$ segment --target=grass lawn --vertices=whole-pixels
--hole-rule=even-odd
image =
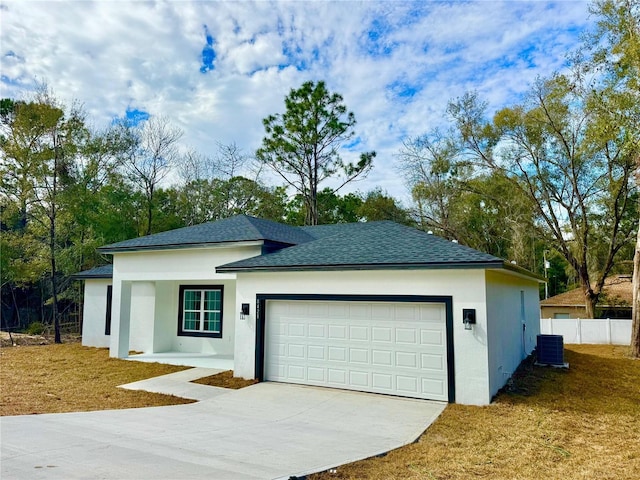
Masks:
[[[309,480],[348,479],[433,479],[446,480],[475,478],[494,479],[640,479],[640,362],[627,357],[628,347],[584,345],[565,345],[565,360],[571,364],[568,371],[528,365],[520,371],[508,390],[498,395],[494,403],[484,408],[450,404],[436,422],[414,443],[383,456],[339,467],[333,473],[327,472],[310,476]],[[7,415],[95,410],[189,403],[176,397],[118,389],[117,385],[177,371],[183,367],[110,359],[107,350],[83,347],[77,343],[1,348],[0,353],[0,415]],[[229,371],[203,382],[221,386],[231,380]]]
[[[449,405],[440,417],[415,443],[391,452],[385,456],[370,459],[337,468],[335,473],[327,472],[310,476],[308,480],[349,479],[433,479],[444,480],[477,478],[490,479],[640,479],[640,361],[628,358],[628,347],[585,345],[567,345],[564,359],[570,363],[570,369],[566,370],[529,366],[521,370],[509,391],[499,394],[494,403],[485,407]]]
[[[224,371],[214,375],[193,380],[191,382],[205,385],[233,389],[241,389],[259,382],[254,379],[250,380],[246,380],[242,378],[234,377],[232,369],[227,371]]]
[[[119,385],[182,370],[186,367],[129,361],[109,358],[108,349],[83,347],[78,342],[72,343],[27,346],[3,347],[0,351],[0,415],[14,415],[116,409],[191,403],[193,401],[172,396],[139,391],[133,391],[115,388]]]

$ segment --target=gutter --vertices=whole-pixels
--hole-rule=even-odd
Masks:
[[[216,273],[270,272],[289,272],[314,271],[381,270],[393,270],[440,269],[475,269],[498,268],[502,268],[502,261],[498,262],[488,262],[466,263],[462,262],[420,263],[411,264],[405,263],[383,264],[338,264],[291,265],[281,266],[249,266],[245,267],[241,266],[225,265],[216,267]]]
[[[107,246],[97,248],[97,252],[106,254],[123,253],[131,252],[152,251],[177,250],[186,249],[198,249],[216,247],[216,246],[223,247],[230,246],[230,245],[242,247],[243,246],[259,246],[264,244],[265,240],[261,239],[260,240],[236,241],[212,242],[190,243],[184,243],[157,245],[150,245],[123,247],[111,247]],[[290,244],[281,244],[285,246]]]

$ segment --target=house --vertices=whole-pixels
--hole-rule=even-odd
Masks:
[[[538,277],[498,258],[391,221],[298,227],[241,215],[214,222],[170,231],[104,246],[98,250],[113,257],[112,269],[106,266],[78,274],[85,282],[83,344],[109,347],[111,357],[127,358],[131,350],[159,356],[168,352],[212,355],[231,360],[235,376],[479,405],[488,404],[522,361],[534,348],[539,327]]]
[[[606,278],[603,290],[596,307],[596,314],[597,318],[631,319],[633,288],[631,275],[618,275]],[[541,318],[566,319],[587,318],[584,291],[580,288],[576,288],[541,301]]]

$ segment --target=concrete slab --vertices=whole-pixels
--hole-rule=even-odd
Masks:
[[[224,370],[233,370],[234,366],[234,361],[233,356],[225,355],[195,353],[173,352],[163,352],[159,353],[144,353],[131,355],[125,359],[151,363],[159,363],[184,366],[219,369]]]
[[[209,376],[222,372],[222,369],[202,368],[193,368],[186,370],[118,386],[121,388],[131,390],[139,390],[176,396],[200,401],[210,399],[222,394],[229,393],[228,389],[192,383],[192,380]]]
[[[124,410],[8,417],[0,417],[2,478],[21,479],[165,479],[188,478],[192,479],[285,478],[300,476],[382,453],[414,441],[437,417],[445,407],[444,403],[330,389],[289,385],[266,382],[218,395],[201,402],[185,405]]]

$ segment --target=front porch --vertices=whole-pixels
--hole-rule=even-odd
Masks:
[[[161,353],[145,353],[129,355],[125,358],[129,360],[153,363],[159,363],[204,368],[223,370],[234,370],[234,359],[232,355],[226,355],[199,353],[173,352],[163,352]]]

